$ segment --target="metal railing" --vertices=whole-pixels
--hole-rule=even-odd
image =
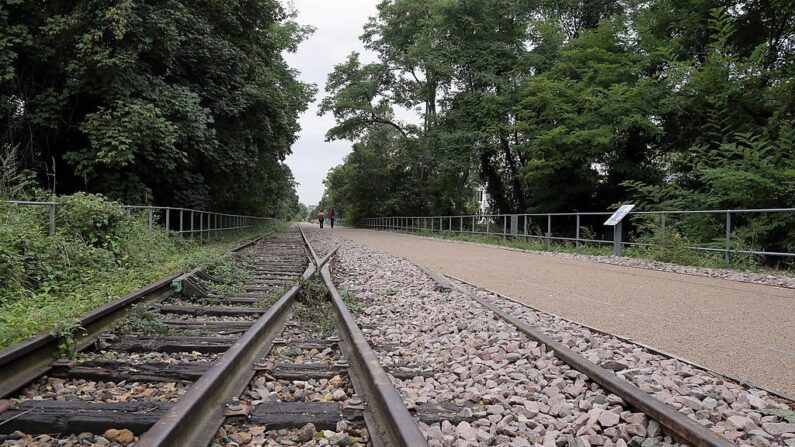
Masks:
[[[155,225],[160,225],[164,228],[186,237],[203,239],[208,239],[212,236],[224,232],[251,228],[259,224],[266,224],[275,223],[279,219],[253,216],[221,213],[186,208],[170,207],[161,207],[145,205],[119,205],[129,213],[140,212],[147,216],[149,229],[153,229]],[[49,217],[49,235],[56,234],[57,208],[63,204],[55,202],[19,201],[6,201],[6,203],[19,206],[38,206],[47,208]]]
[[[538,213],[520,214],[490,214],[447,216],[397,216],[366,218],[359,222],[361,227],[379,230],[420,231],[481,235],[543,240],[548,251],[554,241],[573,243],[577,253],[583,243],[600,244],[613,244],[616,248],[614,255],[620,255],[622,246],[653,246],[649,243],[635,242],[625,239],[621,226],[609,231],[614,233],[612,240],[604,238],[608,231],[598,231],[602,225],[601,221],[614,213],[612,211],[599,212]],[[679,216],[710,215],[717,216],[722,234],[718,239],[722,239],[721,247],[688,246],[693,250],[709,252],[722,252],[726,261],[729,262],[732,254],[745,254],[765,256],[795,257],[795,253],[775,251],[743,249],[733,246],[733,220],[742,215],[766,213],[788,213],[795,219],[795,208],[769,208],[763,209],[702,210],[686,211],[630,211],[625,219],[639,225],[652,219],[657,227],[663,229]],[[593,220],[598,217],[601,222],[591,226],[590,230],[583,236],[583,221],[587,219]],[[569,220],[573,222],[563,224],[562,231],[560,220]],[[714,227],[718,227],[717,220],[713,219]],[[557,234],[553,234],[553,228],[558,229]]]

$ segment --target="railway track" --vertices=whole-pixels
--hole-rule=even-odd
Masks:
[[[35,433],[41,435],[38,445],[85,445],[109,443],[142,446],[342,445],[365,446],[504,446],[605,447],[688,445],[717,447],[789,445],[788,426],[739,408],[728,421],[704,409],[682,413],[624,379],[588,354],[579,354],[576,339],[547,334],[514,314],[521,313],[463,284],[400,260],[390,273],[387,260],[368,253],[345,250],[337,279],[353,292],[366,290],[373,282],[388,284],[382,301],[362,291],[356,319],[346,304],[351,295],[336,288],[329,267],[339,248],[321,237],[314,245],[301,228],[248,246],[249,266],[256,274],[244,293],[225,294],[219,301],[205,298],[208,277],[199,271],[173,279],[184,294],[173,297],[152,285],[142,301],[157,303],[158,325],[168,327],[167,335],[154,336],[121,331],[99,332],[91,348],[72,361],[58,361],[47,366],[48,372],[20,389],[21,379],[42,368],[19,353],[22,349],[39,356],[29,344],[4,351],[0,364],[11,355],[29,368],[25,374],[2,372],[15,380],[0,386],[15,387],[0,404],[0,440],[4,446]],[[784,430],[779,437],[756,435],[757,423],[768,429]],[[712,430],[744,423],[731,431],[732,441]],[[132,311],[137,325],[153,323],[148,315]],[[56,432],[69,444],[48,442]],[[720,391],[710,384],[704,402]],[[92,345],[78,341],[78,349]],[[360,270],[350,270],[357,260]]]
[[[366,311],[359,314],[359,321],[384,366],[409,362],[434,374],[425,380],[396,378],[395,385],[411,406],[431,401],[453,403],[459,411],[446,422],[421,426],[431,445],[480,445],[609,446],[786,446],[795,444],[795,425],[786,421],[794,415],[795,402],[751,388],[691,366],[676,366],[677,360],[646,352],[641,348],[559,322],[537,312],[523,313],[522,309],[490,294],[416,266],[405,260],[350,243],[341,252],[337,279],[340,285],[363,297]],[[337,244],[335,237],[315,232],[315,236]]]
[[[249,266],[256,274],[244,293],[227,294],[218,299],[204,297],[210,277],[199,271],[156,284],[134,297],[127,297],[98,317],[126,327],[132,318],[135,329],[151,325],[168,328],[164,336],[95,328],[74,344],[81,352],[75,360],[60,360],[43,365],[41,352],[29,343],[3,352],[0,362],[18,361],[15,375],[9,374],[0,406],[0,440],[5,446],[35,440],[36,445],[82,445],[101,444],[148,446],[257,445],[314,445],[318,436],[326,438],[320,445],[422,446],[427,443],[355,323],[331,280],[328,264],[335,251],[320,259],[299,230],[291,230],[271,239],[263,239],[245,248],[250,256]],[[162,288],[172,280],[184,294],[172,295]],[[128,310],[135,300],[153,308]],[[130,312],[126,321],[118,309]]]

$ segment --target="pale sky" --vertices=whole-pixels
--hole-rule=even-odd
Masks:
[[[324,188],[322,182],[330,168],[342,163],[344,157],[350,150],[352,142],[344,141],[325,142],[325,132],[334,125],[333,115],[317,116],[318,103],[322,97],[327,74],[333,70],[334,65],[341,63],[351,51],[361,52],[365,62],[374,60],[373,56],[367,54],[358,38],[368,17],[375,15],[378,0],[294,0],[293,5],[298,12],[297,23],[316,27],[315,33],[300,46],[297,53],[284,56],[290,65],[301,72],[301,79],[305,82],[315,83],[319,89],[316,100],[300,118],[302,130],[287,161],[298,183],[297,189],[301,203],[313,206],[320,201]]]

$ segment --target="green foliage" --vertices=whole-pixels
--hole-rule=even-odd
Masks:
[[[355,315],[361,310],[361,304],[357,296],[353,293],[347,290],[343,289],[339,289],[338,292],[343,301],[350,312]]]
[[[267,309],[274,305],[279,299],[294,286],[290,284],[286,284],[279,287],[268,291],[263,298],[255,303],[254,306]]]
[[[58,341],[58,350],[61,356],[70,359],[75,358],[77,351],[76,339],[80,333],[85,331],[80,322],[76,320],[70,321],[63,321],[56,324],[50,331],[50,335],[56,337]]]
[[[316,275],[304,282],[301,291],[300,298],[293,307],[293,312],[296,318],[304,322],[309,322],[316,325],[318,337],[330,337],[335,331],[336,325],[333,313],[331,301],[329,300],[328,293],[322,282]]]
[[[298,117],[313,97],[316,88],[298,81],[297,73],[287,65],[282,53],[295,50],[312,30],[294,23],[294,15],[275,0],[239,2],[130,0],[125,2],[81,1],[0,0],[0,139],[0,149],[4,154],[9,147],[18,150],[21,169],[34,169],[39,184],[61,194],[79,191],[99,192],[127,203],[147,203],[290,218],[297,204],[292,176],[284,161],[299,131]]]
[[[127,213],[119,204],[105,200],[102,196],[81,193],[69,196],[64,196],[59,199],[63,206],[58,206],[56,225],[59,231],[64,237],[80,241],[89,246],[100,248],[110,247],[117,242],[125,230],[124,224],[128,223]]]
[[[774,416],[778,418],[783,421],[790,423],[795,423],[795,411],[787,409],[773,408],[768,409],[762,409],[761,413],[767,416]]]
[[[209,292],[215,295],[244,292],[246,284],[252,281],[254,277],[254,271],[250,269],[250,256],[243,254],[225,254],[210,260],[204,268],[206,272],[212,279],[211,281],[202,281],[202,283]]]
[[[365,65],[353,54],[330,74],[321,111],[332,113],[337,122],[327,137],[354,139],[353,153],[327,176],[324,203],[345,210],[351,224],[361,217],[472,213],[472,192],[475,186],[485,186],[493,213],[600,211],[625,202],[634,202],[646,209],[681,209],[795,207],[795,158],[792,151],[795,140],[795,19],[792,0],[764,2],[655,0],[650,2],[515,0],[459,1],[383,0],[365,28],[362,41],[379,59]],[[777,215],[738,216],[732,241],[733,246],[795,252],[795,216]],[[678,227],[684,239],[716,245],[719,235],[714,224],[693,218],[691,228]],[[397,106],[418,111],[422,125],[411,126],[392,119]]]
[[[683,236],[675,229],[670,228],[666,229],[658,229],[649,235],[638,239],[637,242],[650,244],[651,246],[636,250],[644,256],[657,261],[685,265],[698,265],[700,260],[698,254],[688,247],[696,245]]]
[[[158,228],[149,231],[147,217],[133,213],[129,215],[117,204],[93,195],[79,194],[54,198],[63,204],[58,212],[58,230],[54,236],[48,236],[48,213],[42,207],[19,207],[0,202],[0,348],[35,334],[53,329],[62,333],[81,313],[118,298],[142,286],[164,277],[216,259],[235,243],[261,230],[224,236],[205,244],[187,240]]]
[[[117,332],[129,334],[152,335],[166,335],[172,332],[169,326],[162,321],[162,315],[154,305],[147,303],[137,303],[132,305],[122,321],[114,328]]]

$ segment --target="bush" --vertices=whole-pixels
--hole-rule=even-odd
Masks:
[[[117,203],[106,200],[103,196],[83,193],[78,193],[73,195],[60,197],[59,202],[63,205],[58,207],[57,220],[56,224],[58,233],[70,240],[78,241],[94,247],[110,248],[123,230],[125,224],[129,224],[134,219]]]
[[[127,213],[119,204],[108,201],[101,196],[80,193],[56,198],[59,204],[56,235],[48,236],[48,214],[45,208],[12,206],[0,201],[0,348],[39,332],[44,332],[70,322],[86,311],[115,299],[158,279],[216,259],[233,244],[249,235],[245,233],[230,235],[208,244],[189,241],[158,227],[149,230],[147,216]]]

